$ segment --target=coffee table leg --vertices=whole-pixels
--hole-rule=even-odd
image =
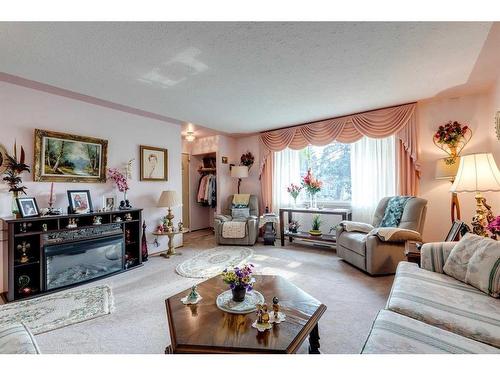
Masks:
[[[320,341],[319,333],[318,324],[316,324],[311,332],[309,336],[309,354],[321,354],[320,349],[319,351],[320,346],[319,339]]]

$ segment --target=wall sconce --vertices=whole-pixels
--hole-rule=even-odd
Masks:
[[[185,140],[188,142],[193,142],[196,138],[193,131],[187,131],[186,133]]]

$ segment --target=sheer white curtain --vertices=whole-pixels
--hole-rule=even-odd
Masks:
[[[375,139],[364,137],[351,145],[351,172],[352,194],[351,202],[353,214],[353,220],[362,222],[371,223],[373,214],[380,199],[386,196],[396,195],[396,141],[394,136],[382,139]]]
[[[288,186],[292,183],[300,185],[300,170],[299,151],[288,149],[274,153],[274,169],[272,185],[273,203],[273,211],[278,212],[279,208],[289,206],[293,203],[293,200],[286,190]]]

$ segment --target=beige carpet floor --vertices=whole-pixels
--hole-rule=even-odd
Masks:
[[[178,249],[183,255],[167,259],[155,256],[138,269],[111,277],[85,286],[106,284],[112,287],[114,296],[115,310],[112,314],[99,318],[35,336],[43,353],[163,353],[165,346],[170,343],[164,303],[165,298],[181,291],[202,280],[184,278],[175,273],[175,266],[202,250],[215,246],[213,236],[207,232],[195,232],[186,236],[184,248]],[[369,332],[371,325],[379,310],[384,307],[393,280],[393,276],[371,277],[342,261],[333,250],[293,244],[284,248],[259,245],[254,247],[255,254],[252,260],[258,273],[281,275],[327,305],[328,309],[319,322],[321,349],[324,353],[359,353]],[[306,350],[305,344],[301,352]]]

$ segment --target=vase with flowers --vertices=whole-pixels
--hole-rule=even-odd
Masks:
[[[122,173],[121,171],[116,168],[109,168],[108,171],[108,176],[115,184],[118,190],[123,193],[123,199],[120,203],[120,209],[131,207],[127,198],[127,192],[129,189],[128,181],[126,173]]]
[[[255,280],[252,276],[253,270],[253,264],[246,264],[240,267],[235,267],[231,270],[225,269],[222,273],[222,279],[224,283],[228,284],[232,292],[233,301],[240,302],[244,301],[246,293],[252,290]]]
[[[17,198],[22,194],[26,195],[26,191],[27,187],[23,185],[21,175],[25,172],[30,172],[30,168],[25,162],[25,152],[23,147],[21,145],[19,160],[17,154],[17,145],[15,142],[14,147],[14,156],[6,155],[7,159],[5,163],[6,167],[4,173],[3,181],[5,181],[9,187],[9,190],[12,194],[12,213],[17,216],[19,215],[17,204]]]
[[[308,193],[310,197],[310,207],[314,209],[317,208],[316,195],[316,194],[320,192],[322,187],[323,182],[314,177],[310,169],[309,168],[306,175],[302,177],[302,185],[306,190]]]
[[[456,121],[449,121],[447,124],[441,125],[435,133],[433,139],[434,144],[439,148],[446,152],[449,156],[446,160],[447,165],[454,164],[461,151],[469,141],[472,136],[472,131],[467,125],[463,125]]]
[[[487,230],[492,234],[491,238],[498,240],[500,236],[500,216],[498,216],[491,221],[490,221],[487,227]]]
[[[289,193],[293,200],[293,206],[296,207],[297,203],[297,197],[299,196],[300,192],[303,188],[302,186],[297,185],[293,183],[291,183],[287,188],[287,192]]]

